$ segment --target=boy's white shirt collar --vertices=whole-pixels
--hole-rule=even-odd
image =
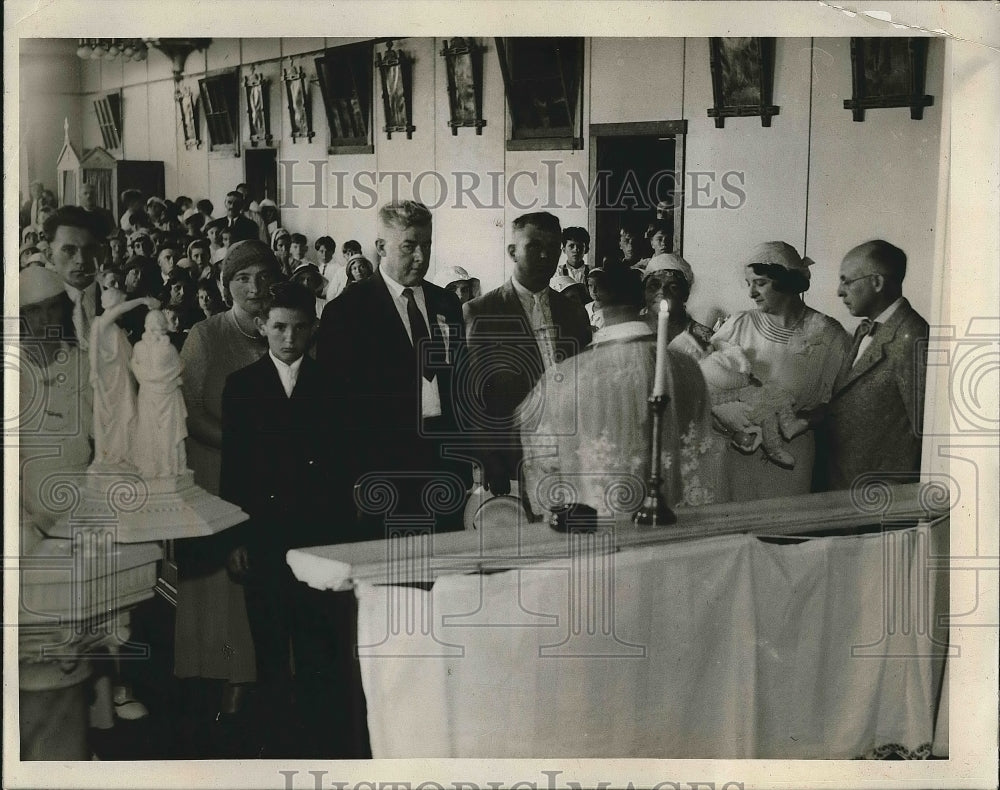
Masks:
[[[275,366],[285,392],[286,396],[290,398],[294,389],[302,362],[303,357],[299,357],[295,362],[288,364],[279,359],[269,349],[268,353]]]

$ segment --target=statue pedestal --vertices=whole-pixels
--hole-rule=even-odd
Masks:
[[[244,511],[195,485],[191,471],[172,478],[145,479],[132,468],[91,466],[85,473],[68,473],[52,487],[49,497],[65,513],[21,559],[18,631],[19,685],[22,710],[21,736],[29,745],[25,759],[86,759],[86,695],[83,684],[92,679],[94,653],[141,659],[148,654],[148,645],[130,642],[130,609],[154,595],[164,540],[210,536],[248,519]]]
[[[209,536],[247,520],[247,515],[238,507],[209,493],[195,484],[190,469],[177,477],[145,479],[134,470],[118,467],[113,468],[92,466],[87,472],[85,481],[79,493],[80,499],[70,516],[61,520],[47,533],[50,537],[69,538],[72,530],[88,524],[97,524],[114,530],[116,543],[134,543]]]

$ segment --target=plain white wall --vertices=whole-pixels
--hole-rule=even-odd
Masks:
[[[854,327],[835,294],[838,263],[852,245],[880,235],[905,249],[911,262],[905,290],[919,311],[929,314],[937,202],[944,42],[930,40],[926,92],[936,97],[922,121],[911,121],[907,108],[871,110],[860,124],[842,107],[851,90],[849,38],[783,38],[776,41],[774,100],[781,111],[765,129],[758,118],[731,118],[718,130],[706,111],[713,104],[706,38],[588,38],[585,50],[584,151],[506,152],[507,110],[494,39],[478,38],[483,48],[483,134],[467,128],[451,134],[441,38],[399,39],[394,45],[412,58],[414,136],[386,139],[379,78],[373,80],[375,154],[327,155],[327,123],[318,84],[309,84],[314,140],[293,142],[280,70],[294,62],[315,78],[314,59],[324,48],[352,43],[355,39],[215,39],[208,50],[188,57],[183,84],[197,92],[197,81],[206,71],[239,66],[241,79],[252,64],[270,79],[271,124],[279,161],[279,183],[288,172],[296,181],[312,181],[314,160],[322,163],[324,209],[312,208],[314,187],[299,186],[281,198],[296,205],[282,210],[282,225],[310,237],[331,234],[339,244],[356,237],[373,258],[376,208],[352,208],[352,201],[374,202],[351,184],[360,172],[366,185],[376,180],[379,199],[389,198],[390,182],[378,175],[393,171],[441,173],[450,193],[436,213],[431,276],[442,266],[463,265],[482,280],[485,290],[497,286],[510,274],[506,249],[511,219],[523,212],[500,190],[496,207],[488,173],[502,173],[501,186],[518,173],[517,199],[545,209],[550,196],[549,175],[555,173],[555,213],[565,225],[589,223],[586,207],[568,208],[572,171],[589,184],[589,123],[687,119],[684,252],[698,276],[689,306],[694,317],[710,323],[720,315],[749,308],[738,263],[756,242],[784,239],[816,260],[808,303]],[[87,148],[102,144],[91,104],[98,93],[122,88],[125,125],[122,158],[164,160],[168,195],[208,196],[221,214],[225,193],[244,178],[243,157],[208,152],[203,118],[201,149],[184,148],[169,62],[153,50],[145,62],[81,61],[66,56],[66,42],[55,41],[37,55],[22,55],[22,83],[63,86],[34,96],[45,99],[22,104],[22,139],[33,141],[22,155],[22,179],[45,170],[45,157],[59,153],[62,115],[71,115],[71,133]],[[457,172],[477,173],[482,185],[475,191],[487,208],[455,205]],[[722,190],[718,179],[733,172],[746,197],[738,206],[725,208],[716,199],[734,202],[735,194]],[[420,196],[431,202],[438,197],[435,177],[424,177]],[[713,184],[708,193],[694,196],[692,178],[696,171]],[[247,123],[241,92],[240,133],[246,137]],[[26,122],[36,129],[35,139],[24,131]],[[413,192],[403,180],[401,195]]]
[[[68,45],[63,41],[40,39],[22,39],[19,57],[20,72],[19,133],[20,139],[19,162],[19,204],[28,198],[28,188],[31,181],[40,180],[57,195],[56,163],[64,142],[64,119],[69,121],[69,138],[79,154],[83,156],[82,109],[88,105],[80,100],[81,86],[81,60],[75,55],[76,41]]]

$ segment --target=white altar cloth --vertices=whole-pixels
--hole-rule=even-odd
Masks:
[[[947,518],[936,523],[885,534],[816,538],[784,546],[743,534],[560,559],[502,573],[439,575],[432,589],[358,582],[359,649],[373,755],[378,758],[417,757],[855,758],[892,743],[915,756],[925,756],[933,742],[947,633],[932,628],[947,605],[947,571],[935,569],[947,552]]]

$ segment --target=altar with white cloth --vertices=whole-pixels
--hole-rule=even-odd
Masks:
[[[940,696],[948,644],[940,616],[947,611],[948,516],[902,502],[901,517],[866,520],[882,526],[864,534],[804,535],[818,527],[843,528],[848,510],[860,526],[866,515],[843,492],[810,498],[828,517],[818,520],[802,509],[776,520],[771,530],[746,526],[766,517],[734,505],[679,512],[679,526],[654,534],[621,524],[588,534],[559,534],[542,524],[522,525],[515,540],[461,533],[290,551],[289,563],[300,579],[321,590],[353,584],[358,602],[358,647],[373,757],[578,757],[839,759],[886,756],[945,756],[947,706]]]

